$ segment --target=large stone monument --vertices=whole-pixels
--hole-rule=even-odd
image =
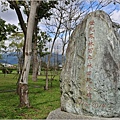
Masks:
[[[118,33],[118,31],[117,24],[113,23],[110,18],[105,12],[101,11],[96,11],[87,15],[83,21],[78,25],[72,34],[67,50],[66,55],[66,61],[62,71],[60,79],[61,95],[61,110],[70,113],[72,113],[80,115],[97,116],[106,117],[120,117],[120,37]]]

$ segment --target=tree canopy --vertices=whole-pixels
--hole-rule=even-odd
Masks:
[[[6,21],[0,18],[0,41],[5,40],[7,39],[10,34],[16,32],[17,31],[17,27],[15,25],[7,24]]]

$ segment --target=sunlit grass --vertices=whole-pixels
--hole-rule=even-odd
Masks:
[[[44,89],[45,83],[45,76],[39,76],[37,81],[35,82],[32,81],[31,76],[30,74],[29,79],[29,97],[31,108],[20,108],[18,107],[19,103],[19,97],[16,93],[16,87],[17,77],[18,77],[16,73],[12,74],[9,74],[5,75],[0,73],[0,119],[45,119],[49,113],[51,111],[55,109],[60,107],[60,95],[59,80],[59,76],[58,74],[52,82],[52,87],[48,89],[50,90],[45,91]]]

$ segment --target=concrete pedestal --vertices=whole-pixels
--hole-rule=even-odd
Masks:
[[[52,119],[52,120],[55,119],[73,119],[76,120],[74,119],[85,120],[120,120],[120,118],[107,118],[95,117],[80,115],[78,115],[74,114],[61,111],[61,109],[59,108],[55,110],[51,112],[50,112],[47,118],[47,120]]]

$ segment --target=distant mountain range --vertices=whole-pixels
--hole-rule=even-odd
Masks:
[[[57,64],[59,65],[62,64],[62,55],[54,53],[52,53],[52,58],[51,56],[50,62],[52,65]],[[42,61],[46,62],[47,64],[48,59],[48,55],[46,55],[46,57],[45,55],[43,59],[42,57]]]
[[[4,53],[6,54],[2,54],[2,59],[0,59],[0,63],[6,63],[14,65],[12,64],[18,64],[18,59],[16,55],[16,53]]]
[[[6,54],[2,54],[2,59],[0,59],[0,63],[6,63],[14,65],[12,64],[18,64],[18,59],[16,55],[16,53],[4,53]],[[62,55],[53,53],[52,54],[51,61],[50,59],[51,64],[57,64],[55,63],[61,64],[62,62]],[[48,55],[46,55],[43,59],[42,57],[42,61],[47,62],[48,58]]]

